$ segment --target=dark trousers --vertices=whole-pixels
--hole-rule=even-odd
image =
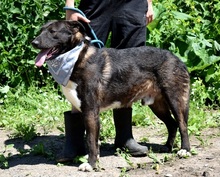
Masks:
[[[147,4],[147,0],[81,0],[79,7],[79,9],[83,11],[87,17],[87,18],[91,20],[90,24],[97,36],[99,40],[100,40],[105,44],[108,38],[110,32],[111,34],[111,43],[110,47],[121,49],[124,48],[143,46],[146,44],[146,20]]]

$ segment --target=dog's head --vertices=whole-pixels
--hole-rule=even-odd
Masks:
[[[37,57],[36,62],[36,66],[42,66],[45,61],[46,60],[53,59],[57,56],[70,50],[76,46],[81,42],[85,40],[85,36],[86,36],[84,27],[80,22],[72,21],[53,21],[46,23],[41,29],[40,33],[32,42],[33,47],[34,47],[41,50]]]

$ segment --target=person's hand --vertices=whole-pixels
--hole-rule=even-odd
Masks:
[[[151,23],[153,20],[154,19],[153,14],[153,8],[152,4],[149,4],[148,6],[148,10],[146,14],[147,24]]]
[[[66,20],[80,21],[79,20],[86,22],[87,23],[91,22],[90,21],[90,20],[83,16],[79,13],[72,10],[66,10]]]

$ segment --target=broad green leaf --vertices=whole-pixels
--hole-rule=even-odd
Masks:
[[[207,74],[205,78],[205,81],[208,82],[213,76],[213,75],[215,72],[214,68],[209,68],[207,72]]]
[[[158,23],[160,22],[161,18],[157,17],[159,18],[154,19],[151,23],[147,25],[147,27],[150,32],[154,30],[156,28],[157,28]]]
[[[171,13],[173,14],[175,18],[182,20],[187,20],[192,18],[192,16],[188,15],[188,14],[176,11],[172,11]]]
[[[10,8],[10,13],[17,14],[21,13],[20,9],[18,8]]]
[[[149,24],[147,26],[149,30],[150,31],[154,30],[157,26],[158,24],[161,20],[163,16],[163,14],[165,10],[165,8],[161,5],[160,5],[156,8],[155,6],[154,9],[154,20]]]

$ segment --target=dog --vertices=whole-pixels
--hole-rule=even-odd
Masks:
[[[148,105],[155,115],[165,123],[168,131],[168,138],[165,145],[171,152],[178,128],[181,136],[181,149],[185,152],[189,153],[190,147],[187,124],[189,111],[190,85],[190,77],[186,66],[179,58],[168,51],[153,47],[139,47],[123,49],[103,48],[98,48],[93,45],[88,37],[84,26],[81,22],[74,21],[57,20],[46,23],[41,29],[40,33],[32,42],[33,46],[41,51],[35,65],[42,66],[45,60],[59,65],[57,57],[66,53],[79,46],[81,46],[75,62],[70,71],[70,73],[65,84],[61,82],[63,93],[72,105],[73,111],[82,113],[86,129],[86,140],[89,152],[88,163],[83,163],[78,168],[83,171],[90,171],[96,167],[97,158],[99,150],[98,140],[100,124],[99,115],[100,111],[111,109],[131,107],[134,102],[141,100],[142,105]]]

